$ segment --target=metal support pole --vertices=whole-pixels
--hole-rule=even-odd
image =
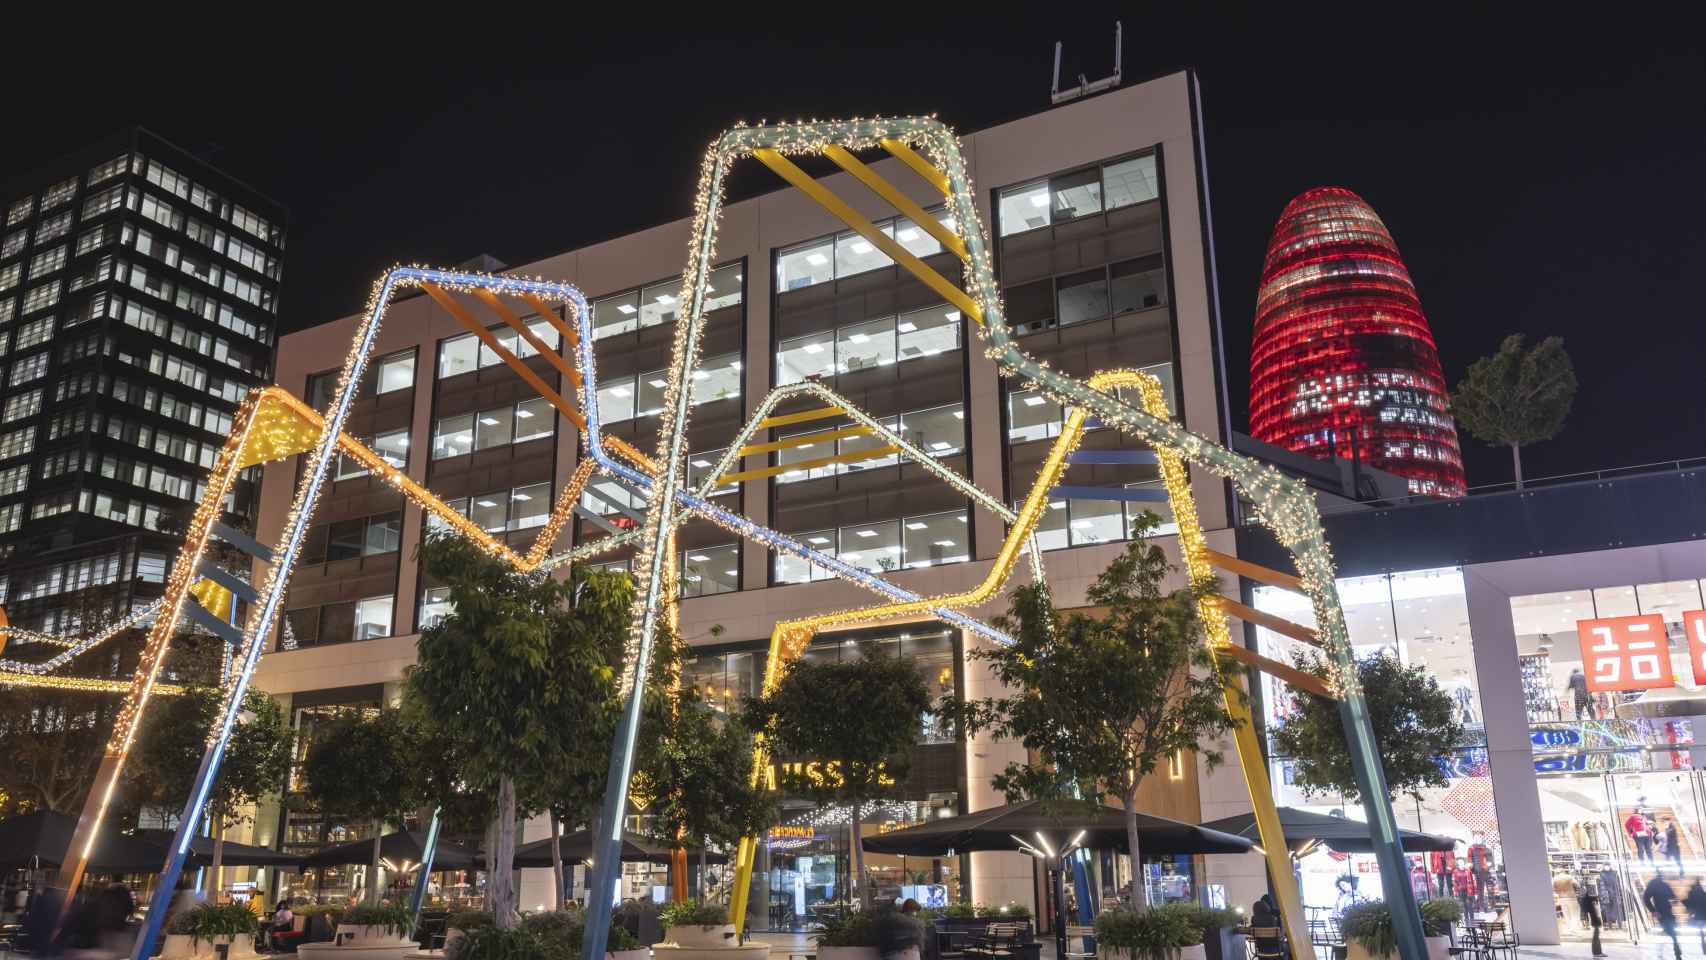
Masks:
[[[1080,849],[1073,852],[1071,859],[1073,870],[1074,883],[1077,893],[1077,909],[1075,918],[1078,923],[1087,926],[1093,924],[1096,913],[1095,893],[1089,879],[1085,861],[1089,854],[1088,850]],[[1096,949],[1094,937],[1086,937],[1085,952],[1094,953]],[[1061,952],[1058,957],[1064,958],[1065,954]]]
[[[427,890],[441,825],[441,816],[442,808],[436,808],[430,822],[419,873],[412,898],[411,911],[412,916],[411,931],[419,928],[419,920]]]
[[[1339,701],[1340,713],[1380,872],[1384,897],[1391,914],[1395,938],[1402,960],[1428,960],[1423,930],[1395,817],[1389,799],[1382,767],[1371,736],[1367,706],[1362,691],[1347,691]]]

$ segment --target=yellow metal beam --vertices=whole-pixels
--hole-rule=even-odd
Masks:
[[[946,175],[903,142],[892,139],[883,139],[879,143],[885,150],[911,168],[920,176],[942,193],[946,197],[951,196],[951,186]]]
[[[760,421],[757,425],[757,429],[764,429],[784,426],[846,414],[845,410],[839,407],[832,406],[795,413],[768,417]]]
[[[578,346],[579,342],[578,333],[574,325],[565,322],[550,305],[535,294],[525,293],[520,297],[536,310],[561,335],[572,348]]]
[[[914,275],[964,314],[977,322],[982,323],[982,310],[972,298],[909,251],[878,230],[870,220],[864,217],[778,152],[768,149],[758,149],[753,155],[780,176],[799,189]]]
[[[1212,550],[1206,550],[1206,556],[1213,565],[1219,568],[1255,581],[1300,593],[1304,592],[1300,578]]]
[[[842,147],[832,145],[824,148],[825,155],[896,208],[900,212],[929,234],[963,261],[969,260],[969,254],[960,238],[886,180]]]
[[[748,471],[726,474],[718,478],[718,485],[765,478],[793,470],[812,469],[837,463],[850,462],[894,454],[900,452],[900,447],[892,445],[882,447],[768,467]]]
[[[873,430],[867,426],[860,425],[840,429],[810,433],[775,441],[748,445],[741,448],[737,456],[744,457],[807,445],[818,442],[826,442],[854,436],[870,434]]]
[[[1217,655],[1235,660],[1276,677],[1293,687],[1334,700],[1338,699],[1320,678],[1235,644],[1226,644],[1213,649]]]

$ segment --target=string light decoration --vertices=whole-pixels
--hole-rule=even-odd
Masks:
[[[1007,326],[986,235],[956,137],[934,116],[731,127],[704,154],[689,241],[689,260],[677,301],[684,307],[676,327],[659,435],[659,483],[652,488],[637,567],[641,576],[629,646],[644,658],[665,558],[662,550],[676,504],[675,479],[681,468],[690,409],[685,383],[699,358],[706,284],[715,255],[727,172],[736,160],[755,155],[935,290],[941,277],[906,252],[890,250],[870,223],[813,181],[801,181],[775,160],[795,155],[818,155],[883,148],[942,192],[964,250],[963,295],[972,301],[971,315],[987,355],[1004,374],[1023,381],[1065,407],[1082,408],[1105,424],[1227,479],[1251,502],[1255,515],[1289,551],[1315,612],[1318,632],[1329,655],[1329,685],[1339,697],[1384,875],[1403,876],[1395,822],[1386,792],[1336,590],[1333,562],[1312,496],[1303,485],[1254,460],[1240,456],[1169,420],[1123,401],[1022,352]],[[632,728],[623,728],[613,754],[601,841],[613,855],[618,838],[615,827],[626,787],[618,754],[632,749]],[[599,960],[608,926],[595,921],[607,910],[611,875],[607,864],[590,889],[589,913],[594,919],[584,943],[587,960]],[[1413,917],[1403,916],[1400,942],[1411,940]],[[749,868],[752,845],[742,842],[741,862]],[[1406,903],[1407,888],[1396,895],[1396,902]],[[637,720],[637,695],[628,703]]]
[[[46,674],[63,666],[87,651],[150,621],[158,612],[160,601],[156,600],[100,631],[83,638],[73,638],[14,627],[6,628],[11,640],[20,643],[37,643],[62,647],[65,649],[50,659],[34,663],[10,659],[0,660],[0,671],[34,675]]]

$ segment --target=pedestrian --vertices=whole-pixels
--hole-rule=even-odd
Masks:
[[[1648,819],[1638,810],[1629,814],[1624,823],[1625,829],[1635,845],[1638,860],[1645,859],[1649,864],[1653,862],[1653,837],[1648,825]]]
[[[1665,821],[1664,839],[1666,854],[1675,863],[1678,873],[1678,877],[1684,876],[1680,834],[1675,818],[1667,817]]]
[[[1581,720],[1585,711],[1589,718],[1597,718],[1592,696],[1588,688],[1587,681],[1582,669],[1578,666],[1572,670],[1567,682],[1567,690],[1571,693],[1573,702],[1576,720]]]
[[[1695,927],[1701,938],[1703,952],[1706,952],[1706,891],[1700,880],[1695,880],[1682,901],[1689,914],[1691,924]]]
[[[1598,958],[1607,956],[1602,949],[1601,934],[1603,919],[1600,907],[1600,894],[1598,880],[1589,872],[1580,885],[1578,904],[1582,916],[1589,921],[1592,931],[1592,956]],[[1706,944],[1706,933],[1703,933],[1703,944]]]
[[[917,901],[909,898],[897,910],[891,903],[879,908],[874,922],[882,960],[920,960],[923,938],[922,926],[916,918],[920,908]]]
[[[1677,924],[1674,908],[1676,899],[1674,891],[1667,881],[1656,873],[1646,886],[1642,894],[1642,902],[1652,915],[1655,922],[1672,941],[1676,960],[1683,960],[1677,930]]]
[[[293,899],[287,896],[280,900],[271,920],[270,927],[270,941],[272,948],[276,951],[283,951],[282,937],[294,931],[295,915],[292,909]]]
[[[101,949],[117,953],[128,952],[131,946],[130,928],[129,923],[136,906],[134,894],[127,886],[115,880],[101,892],[95,905],[95,921],[97,942]]]

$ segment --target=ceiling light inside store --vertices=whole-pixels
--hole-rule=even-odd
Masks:
[[[633,305],[627,304],[619,304],[617,307],[618,311],[626,315],[630,315],[635,313],[636,309]]]
[[[856,531],[856,535],[862,538],[868,538],[876,536],[876,532],[874,530],[867,529]]]
[[[853,243],[852,248],[856,254],[863,255],[870,253],[873,249],[872,245],[865,241],[861,240]]]
[[[1033,395],[1024,398],[1024,404],[1028,406],[1035,406],[1043,404],[1046,400],[1042,397]]]
[[[688,557],[689,561],[698,562],[705,562],[710,559],[707,555],[699,554],[693,554]]]
[[[828,263],[828,258],[821,253],[815,252],[807,255],[807,262],[815,266],[821,266]]]
[[[919,530],[926,529],[928,525],[925,523],[917,521],[913,521],[906,524],[906,528],[909,530]]]

